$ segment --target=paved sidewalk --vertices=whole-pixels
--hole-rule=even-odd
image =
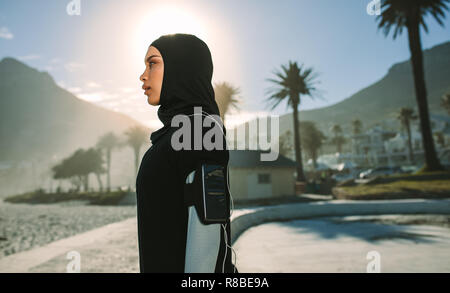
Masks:
[[[53,242],[45,246],[11,255],[4,258],[0,259],[0,272],[55,272],[62,273],[66,272],[66,268],[70,261],[67,257],[67,253],[74,250],[80,253],[80,261],[81,272],[138,272],[139,268],[137,233],[137,219],[134,217],[123,221],[114,223],[95,229],[70,237]]]

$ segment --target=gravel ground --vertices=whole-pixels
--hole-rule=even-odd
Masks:
[[[0,258],[12,254],[44,245],[54,241],[112,223],[136,216],[136,205],[122,206],[101,206],[87,205],[83,202],[76,201],[57,204],[13,204],[0,201]]]

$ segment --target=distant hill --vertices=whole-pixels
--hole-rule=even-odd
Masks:
[[[6,161],[27,160],[31,158],[51,157],[56,154],[66,154],[80,147],[89,147],[94,145],[100,136],[107,132],[112,131],[119,135],[130,126],[142,124],[123,114],[109,110],[80,99],[71,93],[58,86],[47,72],[41,72],[13,58],[5,58],[0,61],[0,161]]]
[[[362,121],[364,130],[370,128],[376,124],[381,124],[388,129],[397,130],[399,126],[395,116],[400,107],[412,107],[417,115],[417,110],[411,63],[407,60],[393,65],[384,77],[367,87],[357,92],[351,96],[335,104],[329,106],[311,110],[302,110],[300,105],[299,117],[300,121],[308,120],[315,122],[326,135],[331,135],[329,129],[334,124],[340,124],[346,136],[351,135],[352,126],[351,121],[357,118]],[[440,105],[441,96],[446,92],[450,91],[450,41],[424,50],[424,63],[430,113],[447,115]],[[280,134],[288,130],[293,130],[292,112],[280,116]],[[352,76],[348,76],[348,83],[352,83]],[[301,97],[305,100],[310,97]]]
[[[58,86],[47,72],[41,72],[24,64],[12,58],[4,58],[0,62],[0,199],[5,196],[42,188],[54,190],[58,185],[67,190],[70,186],[70,182],[52,180],[51,167],[72,153],[79,148],[86,148],[95,146],[100,136],[110,131],[122,137],[125,130],[132,126],[137,125],[148,128],[124,114],[112,111],[80,99],[71,93]],[[131,147],[127,147],[113,151],[111,166],[111,179],[112,189],[121,186],[130,186],[134,187],[135,181],[134,153]],[[96,177],[91,173],[90,187],[98,188]],[[150,144],[150,138],[147,144],[141,148],[141,157]]]

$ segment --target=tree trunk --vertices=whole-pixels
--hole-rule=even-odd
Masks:
[[[98,181],[99,186],[101,193],[103,190],[103,186],[101,178],[100,173],[95,173]]]
[[[84,188],[85,192],[89,192],[89,174],[86,174],[84,177]]]
[[[406,121],[406,126],[408,138],[409,157],[410,164],[411,162],[412,164],[414,160],[413,157],[413,151],[412,146],[411,137],[410,120]]]
[[[317,153],[314,149],[312,152],[312,157],[314,170],[318,169],[317,168],[317,156],[318,158]]]
[[[337,137],[337,141],[338,151],[340,155],[342,152],[342,148],[341,137],[339,137],[341,136]]]
[[[82,185],[83,187],[83,177],[82,175],[78,175],[77,178],[78,178],[77,182],[76,187],[77,192],[80,192],[81,190]]]
[[[294,103],[293,111],[294,135],[295,154],[297,166],[297,181],[305,181],[305,177],[303,171],[303,167],[301,154],[300,137],[299,128],[298,113],[297,104]]]
[[[425,156],[425,170],[427,171],[444,170],[437,157],[435,149],[430,126],[428,105],[427,100],[427,95],[424,75],[423,58],[420,36],[419,25],[418,21],[410,21],[408,28],[409,41],[409,45],[411,53],[411,59],[413,72],[416,97],[419,112],[422,140]]]
[[[108,148],[107,151],[107,190],[109,193],[111,185],[110,176],[111,160],[111,148]]]

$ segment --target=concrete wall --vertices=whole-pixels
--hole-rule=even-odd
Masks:
[[[256,168],[234,168],[230,167],[229,172],[230,190],[234,199],[249,199],[269,197],[278,197],[286,195],[295,195],[295,180],[294,176],[295,168],[272,167]],[[265,184],[257,184],[257,173],[269,173],[271,178],[271,183],[267,185]]]

